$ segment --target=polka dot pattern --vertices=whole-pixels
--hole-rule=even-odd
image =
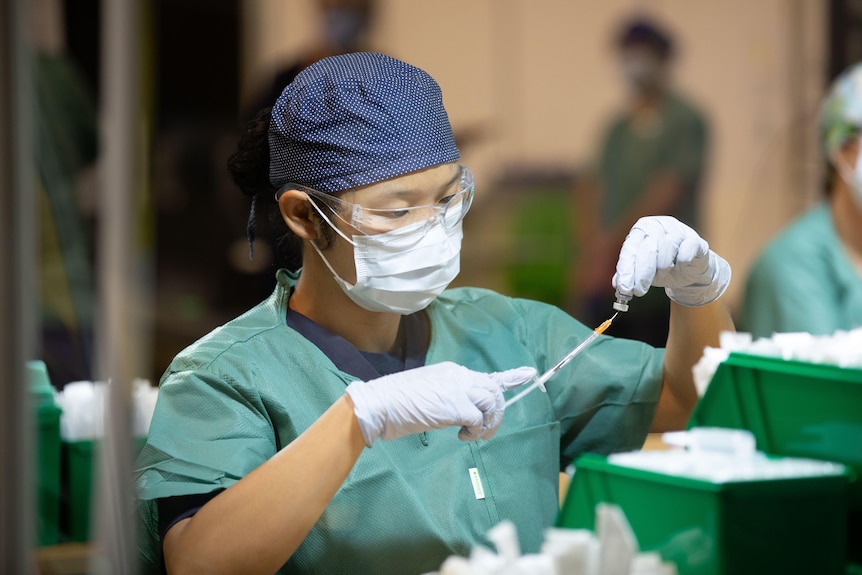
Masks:
[[[288,182],[302,184],[328,194],[377,182],[460,158],[438,84],[424,71],[396,59],[377,53],[353,53],[323,59],[305,69],[284,90],[273,107],[269,131],[270,163],[269,180],[277,188]]]

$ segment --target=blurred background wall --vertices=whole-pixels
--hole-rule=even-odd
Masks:
[[[820,162],[816,145],[815,114],[827,77],[828,2],[797,0],[707,0],[691,2],[685,0],[576,2],[553,0],[440,0],[432,3],[381,0],[373,31],[373,47],[426,69],[439,81],[454,128],[482,127],[482,138],[466,150],[464,161],[476,172],[479,196],[495,193],[490,184],[511,166],[530,166],[577,171],[594,159],[600,132],[613,110],[622,104],[624,92],[612,42],[622,22],[639,12],[656,18],[672,31],[679,50],[674,82],[707,112],[713,129],[712,155],[707,173],[703,236],[733,264],[735,276],[727,301],[736,306],[748,266],[764,242],[819,195]],[[242,94],[247,95],[282,61],[293,58],[311,43],[318,28],[313,0],[254,0],[243,3]],[[493,274],[469,279],[506,290]]]
[[[462,273],[456,282],[549,301],[579,315],[578,293],[572,293],[571,278],[583,273],[576,220],[582,208],[572,190],[596,162],[603,131],[627,98],[614,41],[623,23],[640,14],[660,22],[672,35],[676,46],[671,83],[707,115],[711,131],[699,230],[733,266],[735,278],[726,300],[737,312],[748,267],[768,239],[820,196],[823,167],[817,145],[816,113],[824,88],[839,71],[862,56],[862,0],[662,0],[644,1],[488,0],[419,2],[376,0],[361,47],[382,51],[426,69],[440,84],[464,160],[477,176],[477,200],[465,224]],[[142,11],[139,73],[146,158],[137,232],[143,294],[150,294],[140,305],[146,333],[141,333],[142,375],[156,382],[173,355],[213,328],[249,308],[268,294],[274,282],[266,217],[259,216],[255,260],[249,261],[245,229],[250,203],[229,180],[225,165],[245,122],[262,105],[271,104],[285,80],[276,78],[319,56],[326,25],[319,9],[330,0],[155,0]],[[99,112],[100,0],[39,0],[36,19],[52,31],[49,52],[65,57],[81,95],[91,94],[91,107]],[[93,187],[96,158],[72,175],[82,256],[79,277],[93,273],[99,207]],[[62,354],[48,364],[57,385],[89,377],[90,332],[66,342],[62,325],[43,339],[44,357],[57,348]],[[93,293],[79,293],[78,315],[87,319],[98,302]],[[50,281],[42,306],[56,299],[58,282]],[[59,223],[75,210],[54,210]],[[95,283],[84,278],[76,284],[84,292]]]
[[[128,249],[130,289],[119,296],[134,325],[113,341],[100,325],[109,310],[99,272],[105,268],[106,200],[124,190],[100,186],[97,174],[116,164],[105,160],[105,84],[101,62],[108,59],[102,16],[110,0],[13,0],[0,3],[1,22],[14,33],[0,36],[0,159],[5,185],[2,191],[7,273],[1,276],[0,347],[16,356],[4,363],[4,440],[24,433],[24,419],[11,417],[23,402],[13,383],[22,379],[18,359],[44,358],[54,387],[98,377],[94,355],[134,351],[134,374],[156,383],[171,359],[186,346],[268,296],[275,282],[268,220],[260,214],[254,260],[249,260],[246,227],[250,203],[229,180],[225,164],[246,122],[260,106],[271,105],[290,73],[332,50],[321,42],[333,22],[323,20],[320,7],[346,1],[371,6],[370,26],[359,45],[395,56],[427,70],[440,83],[464,162],[477,176],[477,198],[465,225],[462,272],[455,284],[479,286],[560,305],[585,321],[572,279],[588,272],[579,254],[591,248],[577,217],[585,210],[574,190],[595,166],[602,136],[612,116],[626,103],[626,92],[614,43],[623,23],[641,14],[659,22],[672,34],[676,47],[672,83],[708,117],[711,133],[699,230],[733,266],[735,279],[725,300],[737,314],[748,269],[766,241],[821,196],[823,171],[816,126],[818,104],[828,83],[845,67],[862,59],[862,0],[435,0],[155,0],[121,5],[135,8],[127,48],[132,65],[121,68],[134,89],[124,142],[136,151],[123,175],[129,216]],[[18,23],[29,9],[32,30]]]
[[[465,225],[461,273],[455,285],[474,285],[557,304],[589,324],[579,280],[595,268],[583,258],[595,245],[580,216],[587,211],[578,190],[596,166],[602,139],[614,114],[626,105],[628,95],[615,43],[623,24],[640,15],[656,21],[671,33],[675,46],[671,84],[703,112],[711,128],[698,230],[732,264],[735,278],[725,300],[737,315],[748,270],[767,240],[821,196],[824,168],[818,145],[817,111],[826,86],[842,69],[862,59],[862,0],[434,0],[125,0],[4,0],[0,9],[7,34],[0,34],[0,154],[1,169],[6,275],[0,273],[0,348],[15,356],[1,362],[4,442],[25,436],[19,389],[22,359],[44,359],[53,387],[106,376],[98,359],[125,357],[123,371],[156,383],[173,357],[185,347],[267,297],[274,284],[273,244],[265,209],[276,207],[269,197],[258,203],[256,257],[250,261],[246,232],[250,203],[231,182],[225,167],[246,122],[261,106],[270,106],[293,73],[334,50],[332,35],[350,35],[354,21],[325,19],[321,9],[347,3],[366,7],[369,27],[350,46],[384,52],[427,70],[440,83],[463,161],[477,176],[477,197]],[[124,107],[114,149],[105,138],[110,124],[109,87]],[[24,472],[11,479],[16,495],[29,480]],[[111,10],[123,27],[103,26]],[[119,493],[102,495],[105,502],[129,500]],[[122,207],[123,218],[107,217],[110,207]],[[128,314],[119,329],[104,326]],[[109,172],[124,184],[105,185]],[[105,73],[108,61],[122,74]],[[611,312],[608,298],[598,313]],[[612,271],[598,277],[608,285]]]

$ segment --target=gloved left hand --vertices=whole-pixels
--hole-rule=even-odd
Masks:
[[[639,219],[628,234],[621,249],[613,282],[614,289],[625,295],[643,296],[651,286],[664,287],[668,297],[680,304],[691,307],[706,305],[718,299],[728,287],[731,277],[731,269],[726,261],[708,247],[708,243],[691,228],[671,216],[650,216]]]
[[[477,372],[451,362],[442,362],[395,373],[368,381],[354,381],[345,390],[353,401],[355,414],[367,446],[371,447],[376,439],[391,440],[410,434],[453,426],[461,427],[457,436],[464,441],[492,438],[501,423],[505,406],[503,392],[523,384],[536,376],[536,370],[529,366],[493,373]]]

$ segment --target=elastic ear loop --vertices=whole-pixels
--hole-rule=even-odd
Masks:
[[[319,248],[314,240],[310,240],[309,242],[329,270],[333,275],[333,277],[350,287],[354,286],[348,282],[338,274]],[[332,221],[325,215],[311,198],[306,193],[309,202],[315,210],[330,226],[334,231],[353,246],[357,245],[353,240],[349,239],[346,235],[333,225]]]
[[[313,208],[329,225],[332,229],[346,241],[355,247],[358,245],[355,241],[348,237],[336,226],[333,223],[317,205],[307,193],[306,197]],[[312,240],[312,244],[314,247],[314,243]]]

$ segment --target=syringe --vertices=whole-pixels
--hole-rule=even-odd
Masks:
[[[551,368],[544,373],[531,384],[507,401],[504,406],[508,407],[523,398],[537,387],[541,387],[544,392],[544,384],[563,367],[567,364],[609,327],[617,316],[619,312],[615,312],[611,318],[605,321],[593,330],[593,332]]]

